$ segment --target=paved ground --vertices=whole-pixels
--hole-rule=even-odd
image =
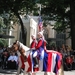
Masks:
[[[64,75],[75,75],[75,70],[71,70],[73,71],[64,71]]]
[[[0,70],[0,75],[16,75],[16,70]],[[64,71],[64,75],[75,75],[75,70],[71,70],[73,71]],[[37,75],[43,75],[45,73],[38,72]],[[23,73],[19,74],[22,75],[23,75]]]
[[[0,69],[0,75],[16,75],[16,70],[4,70]]]

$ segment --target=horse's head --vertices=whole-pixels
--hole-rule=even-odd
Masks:
[[[19,50],[19,48],[20,46],[18,41],[15,41],[12,46],[12,47],[15,51]]]
[[[25,52],[24,48],[23,48],[21,43],[19,41],[15,41],[12,46],[15,51],[19,50],[21,52],[19,53],[24,53]]]
[[[24,45],[18,41],[15,41],[12,46],[14,50],[15,51],[19,51],[20,53],[23,57],[26,62],[26,58],[27,58],[25,54],[25,49],[23,47]]]

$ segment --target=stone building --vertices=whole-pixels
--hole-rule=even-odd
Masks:
[[[38,17],[36,16],[27,16],[27,18],[22,16],[22,20],[24,24],[24,27],[26,35],[26,46],[28,46],[29,47],[32,40],[31,38],[31,34],[32,36],[33,34],[37,36],[37,29]],[[13,39],[10,38],[9,41],[9,45],[13,43],[13,41],[18,40],[22,42],[22,38],[21,35],[22,37],[21,30],[21,26],[17,24],[15,26],[14,24],[14,29],[10,29],[10,31],[9,35],[12,35],[16,37]]]
[[[32,40],[31,37],[31,35],[34,35],[32,34],[36,35],[37,38],[38,26],[38,16],[26,16],[28,17],[22,16],[22,20],[24,24],[25,29],[24,27],[26,34],[26,46],[28,46],[29,47]],[[50,25],[46,25],[48,26],[44,27],[44,35],[46,40],[50,43],[51,43],[51,41],[58,45],[62,45],[63,43],[71,45],[71,40],[70,39],[68,40],[65,39],[68,34],[64,35],[66,34],[57,34],[57,32],[52,28],[54,27]],[[14,28],[16,29],[12,30],[14,29],[10,29],[10,33],[8,34],[15,36],[15,38],[13,39],[9,39],[9,45],[13,43],[13,41],[18,40],[22,42],[22,37],[21,39],[22,34],[21,33],[21,29],[20,25],[16,24],[15,26],[14,24]]]

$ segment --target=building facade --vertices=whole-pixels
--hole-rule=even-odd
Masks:
[[[26,46],[28,46],[29,47],[32,41],[31,36],[31,35],[35,35],[37,38],[37,29],[38,31],[37,27],[38,21],[38,16],[27,16],[26,20],[25,17],[23,17],[21,16],[23,22],[26,35],[26,39],[25,37],[26,41]],[[22,41],[22,37],[21,26],[17,24],[15,26],[14,24],[14,29],[10,29],[9,35],[12,35],[16,37],[12,39],[10,37],[9,41],[9,45],[10,45],[16,40],[20,41],[21,43]]]
[[[38,16],[27,16],[26,19],[23,15],[22,19],[23,23],[25,28],[24,27],[26,34],[26,46],[28,46],[29,47],[32,41],[31,36],[31,35],[35,35],[37,38],[38,26]],[[52,28],[54,27],[50,25],[46,25],[48,26],[44,27],[44,36],[46,40],[47,40],[50,45],[52,41],[53,42],[58,45],[67,44],[67,45],[71,45],[71,40],[69,39],[67,40],[65,39],[68,34],[64,35],[66,34],[57,34],[57,32]],[[10,29],[10,33],[8,34],[15,36],[15,38],[13,39],[9,39],[9,45],[13,43],[13,41],[18,40],[22,42],[22,38],[21,35],[22,37],[21,30],[21,26],[17,24],[15,25],[14,26],[14,30],[12,29]]]

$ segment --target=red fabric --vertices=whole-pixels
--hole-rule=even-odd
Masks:
[[[32,70],[32,64],[30,56],[30,54],[27,59],[29,66],[29,67],[27,71],[28,72]]]
[[[61,60],[62,59],[59,59],[57,65],[58,71],[61,67],[61,63],[62,65]]]
[[[45,40],[44,43],[44,50],[46,51],[47,50],[46,47],[47,42]]]
[[[25,69],[23,68],[25,68],[24,60],[22,56],[23,55],[20,56],[22,64],[21,68]]]
[[[39,68],[34,68],[35,73],[37,71],[39,71]]]
[[[40,48],[40,47],[42,44],[42,40],[43,39],[39,40],[37,45],[36,48],[36,49]]]
[[[74,60],[70,57],[67,57],[66,59],[66,63],[69,64],[70,62],[70,65],[73,61]]]
[[[47,67],[47,71],[50,72],[51,72],[51,68],[52,64],[51,66],[52,62],[52,54],[51,51],[48,55]]]
[[[37,44],[36,41],[37,40],[33,40],[31,44],[30,48],[35,48],[36,44]]]

